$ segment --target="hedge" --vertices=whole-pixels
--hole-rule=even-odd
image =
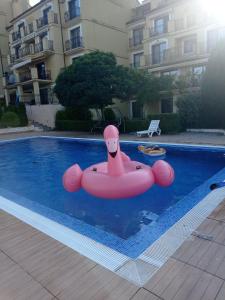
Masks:
[[[67,107],[63,110],[57,112],[56,116],[56,120],[86,120],[84,121],[90,120],[92,119],[92,115],[88,108],[86,107],[82,107],[76,106],[78,107]]]
[[[166,134],[170,133],[174,133],[181,132],[182,130],[181,121],[180,123],[180,118],[179,114],[173,113],[167,113],[163,114],[158,114],[150,115],[149,117],[149,121],[152,120],[160,120],[160,127],[162,131],[162,133]]]
[[[19,118],[19,122],[18,126],[27,126],[28,122],[27,116],[26,113],[26,109],[24,103],[19,103],[19,105],[12,105],[6,106],[4,102],[1,102],[0,105],[0,119],[2,115],[7,112],[11,112],[15,113],[18,117]],[[3,127],[3,124],[2,125]]]
[[[181,132],[182,128],[180,123],[180,119],[178,114],[172,113],[170,114],[159,114],[149,115],[147,120],[126,120],[126,127],[125,125],[126,132],[134,132],[143,130],[147,130],[149,126],[151,120],[160,120],[160,127],[162,131],[165,134]]]
[[[76,120],[78,121],[70,120],[56,120],[56,130],[63,131],[90,131],[93,125],[93,122],[91,121],[82,121]]]
[[[1,123],[1,127],[18,127],[20,125],[20,121],[19,117],[16,113],[8,111],[9,112],[4,112],[1,118],[0,125]]]

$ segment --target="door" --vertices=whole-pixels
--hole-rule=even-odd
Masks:
[[[165,42],[152,46],[152,63],[155,64],[159,64],[163,62],[165,57],[166,43],[167,42]]]
[[[42,61],[42,63],[40,63],[36,65],[38,76],[39,79],[46,79],[46,70],[45,65]]]
[[[43,25],[47,25],[48,23],[48,14],[51,9],[51,7],[49,7],[43,10]]]
[[[80,31],[80,27],[78,27],[70,31],[71,43],[71,47],[72,49],[81,47],[81,40]]]

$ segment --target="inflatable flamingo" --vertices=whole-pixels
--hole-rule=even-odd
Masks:
[[[169,186],[174,181],[174,172],[172,167],[166,162],[162,160],[159,160],[154,163],[153,167],[135,161],[131,161],[129,157],[120,150],[119,137],[118,129],[112,125],[108,125],[104,131],[104,137],[108,153],[108,162],[103,162],[89,167],[83,171],[80,169],[79,165],[76,164],[70,167],[65,173],[63,177],[63,184],[66,190],[70,192],[74,192],[80,189],[81,187],[89,193],[100,198],[115,199],[132,197],[143,193],[149,189],[155,183],[164,187]]]

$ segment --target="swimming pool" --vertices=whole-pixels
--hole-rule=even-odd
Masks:
[[[210,192],[209,187],[211,183],[225,179],[225,148],[181,146],[175,145],[163,145],[167,150],[166,160],[174,167],[176,178],[174,184],[168,188],[160,188],[155,186],[143,195],[134,198],[115,201],[99,199],[89,195],[83,190],[72,194],[68,193],[63,189],[61,181],[64,171],[70,166],[76,162],[80,165],[82,169],[92,164],[106,160],[106,151],[104,142],[95,140],[47,138],[34,138],[0,143],[0,195],[72,229],[131,258],[136,258]],[[146,163],[145,159],[142,154],[137,151],[137,143],[121,142],[121,149],[133,159]]]

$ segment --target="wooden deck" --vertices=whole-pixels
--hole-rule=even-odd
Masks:
[[[192,236],[187,240],[183,244],[169,260],[143,288],[138,287],[107,270],[51,238],[4,212],[0,210],[0,300],[46,300],[50,299],[81,300],[95,299],[100,300],[110,299],[121,300],[184,300],[188,299],[193,300],[225,300],[225,200],[200,226]]]

